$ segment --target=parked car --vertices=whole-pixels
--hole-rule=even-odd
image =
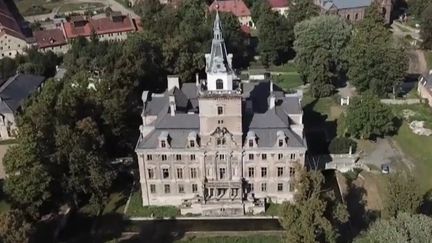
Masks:
[[[389,174],[390,172],[390,165],[388,164],[382,164],[381,166],[381,170],[382,174]]]

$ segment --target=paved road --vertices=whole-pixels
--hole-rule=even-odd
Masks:
[[[82,3],[87,2],[87,3],[91,2],[96,3],[102,3],[107,7],[109,7],[115,11],[120,11],[125,14],[128,14],[134,18],[139,18],[139,16],[132,10],[126,7],[114,0],[67,0],[63,2],[66,3]],[[52,12],[48,14],[44,14],[31,16],[26,16],[24,17],[27,21],[32,22],[39,21],[43,21],[48,18],[53,19],[56,14],[58,14],[60,7],[56,7]],[[76,12],[85,12],[83,11],[73,11]]]

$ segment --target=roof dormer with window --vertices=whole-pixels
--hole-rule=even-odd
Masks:
[[[282,131],[280,129],[277,133],[277,136],[276,147],[287,147],[287,138],[286,134]]]
[[[245,145],[249,148],[253,148],[258,146],[257,141],[256,135],[255,132],[251,131],[250,130],[247,134],[246,138],[246,142],[247,144]]]
[[[165,149],[166,148],[170,148],[169,140],[169,136],[168,132],[164,131],[160,134],[160,135],[158,139],[159,141],[159,148]]]

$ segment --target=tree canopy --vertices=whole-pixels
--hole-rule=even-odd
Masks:
[[[344,132],[353,137],[367,139],[374,138],[386,135],[394,132],[397,128],[395,122],[395,117],[389,107],[381,103],[379,99],[370,95],[365,96],[353,99],[348,107],[344,123],[346,127]]]
[[[406,71],[408,67],[406,56],[403,48],[396,46],[390,32],[384,27],[384,20],[382,16],[379,12],[377,6],[374,4],[367,9],[365,18],[356,27],[352,38],[348,48],[347,54],[349,66],[348,75],[350,81],[360,92],[369,91],[378,96],[384,96],[391,92],[395,92],[400,83],[404,80]]]
[[[288,202],[283,203],[280,213],[281,222],[286,231],[286,238],[287,242],[315,242],[320,241],[335,242],[337,238],[337,230],[335,224],[340,224],[348,221],[348,214],[345,205],[338,203],[334,204],[334,196],[329,194],[325,194],[323,188],[324,178],[320,171],[307,171],[303,169],[296,175],[296,193],[294,197],[294,203]],[[333,212],[329,218],[325,212]]]
[[[352,30],[350,25],[344,20],[337,16],[328,16],[327,15],[312,18],[299,23],[295,27],[295,34],[294,49],[297,53],[295,60],[299,71],[303,79],[311,84],[311,92],[314,97],[321,97],[331,95],[339,81],[343,78],[346,71],[346,65],[344,57],[345,51],[350,39]]]
[[[388,177],[387,190],[387,195],[385,199],[384,206],[383,215],[388,218],[389,217],[396,217],[398,213],[404,213],[413,214],[417,213],[421,204],[422,200],[422,196],[420,190],[420,186],[412,175],[404,174],[395,174]]]
[[[429,242],[432,237],[432,220],[429,216],[417,214],[411,215],[406,213],[402,213],[395,217],[388,219],[379,219],[377,222],[373,223],[371,227],[357,239],[354,241],[358,243],[376,243],[399,242],[416,243]]]
[[[0,215],[0,242],[5,243],[25,243],[30,242],[30,234],[32,233],[33,229],[32,225],[26,220],[24,213],[18,210],[10,210],[1,214]]]

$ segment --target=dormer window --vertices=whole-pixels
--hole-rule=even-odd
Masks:
[[[159,144],[160,148],[168,148],[169,146],[168,141],[169,135],[168,137],[168,132],[164,131],[160,134],[159,139]]]
[[[190,140],[189,144],[190,142],[190,147],[193,148],[195,147],[195,141],[194,140]]]
[[[224,89],[223,85],[224,87],[223,82],[223,80],[221,79],[217,79],[216,82],[216,89],[219,90],[223,90]]]
[[[256,146],[256,136],[255,132],[251,131],[250,130],[247,134],[247,141],[248,147],[250,147],[251,148]]]
[[[197,138],[197,133],[195,131],[191,131],[188,136],[188,145],[191,149],[192,148],[198,147]]]
[[[279,147],[283,147],[284,143],[283,139],[279,139],[278,141],[278,145]]]
[[[277,145],[278,147],[282,147],[286,146],[286,136],[284,132],[280,130],[280,131],[277,132]]]

